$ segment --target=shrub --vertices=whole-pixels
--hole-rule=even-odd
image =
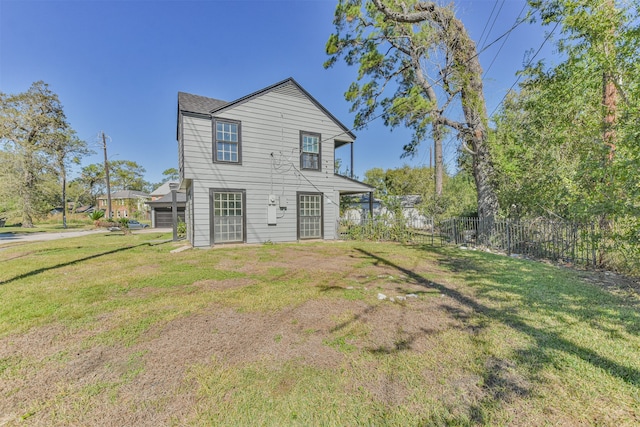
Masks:
[[[93,222],[98,221],[105,216],[105,212],[101,210],[97,210],[88,214],[88,216]]]
[[[186,223],[180,219],[177,225],[177,234],[182,237],[186,236]]]

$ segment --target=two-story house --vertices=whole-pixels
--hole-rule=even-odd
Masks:
[[[170,186],[171,182],[165,182],[149,194],[151,200],[146,202],[151,210],[150,215],[153,228],[172,227],[173,216],[172,209],[173,200]],[[185,221],[185,212],[186,196],[183,190],[176,193],[176,204],[178,220]]]
[[[374,187],[334,173],[334,149],[355,141],[355,135],[339,121],[293,79],[290,78],[231,102],[179,92],[178,97],[178,112],[177,135],[179,151],[180,187],[186,192],[186,210],[187,236],[194,247],[207,247],[221,243],[244,242],[249,243],[294,241],[308,239],[336,239],[341,194],[371,193]]]
[[[111,193],[111,218],[135,218],[149,220],[149,209],[145,202],[150,201],[150,196],[145,192],[133,190],[124,190]],[[108,209],[108,199],[106,195],[97,196],[97,208],[106,212]]]

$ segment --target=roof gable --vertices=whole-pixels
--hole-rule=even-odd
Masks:
[[[356,136],[352,133],[350,129],[343,124],[292,78],[290,77],[284,80],[250,94],[231,102],[213,109],[210,112],[212,115],[234,107],[240,104],[269,92],[277,90],[288,90],[290,94],[296,92],[307,98],[351,138],[355,140]]]
[[[170,184],[173,183],[179,183],[176,181],[168,181],[163,183],[148,195],[155,197],[156,196],[163,196],[167,194],[170,194],[171,190],[170,189]]]
[[[287,91],[289,95],[306,97],[309,100],[328,117],[354,141],[356,137],[349,128],[343,124],[292,78],[288,78],[282,81],[242,97],[234,101],[228,102],[212,98],[180,92],[178,94],[179,111],[186,111],[201,114],[214,115],[239,105],[269,92],[278,90],[283,91]]]

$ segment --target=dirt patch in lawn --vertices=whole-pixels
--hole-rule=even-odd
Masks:
[[[232,279],[216,280],[203,280],[195,282],[193,285],[209,291],[221,290],[237,288],[248,286],[255,283],[255,279],[247,278],[230,278]]]
[[[11,367],[0,371],[0,414],[5,414],[0,423],[17,424],[24,419],[29,425],[150,426],[188,423],[197,409],[198,386],[188,373],[195,366],[206,366],[214,360],[231,368],[264,362],[285,363],[289,361],[335,372],[349,367],[351,350],[369,354],[371,359],[363,368],[368,373],[352,379],[353,390],[366,389],[372,398],[392,407],[404,404],[410,393],[404,380],[385,370],[380,361],[406,354],[442,358],[433,351],[443,344],[442,334],[451,333],[473,336],[479,332],[466,326],[470,310],[415,275],[411,277],[388,264],[370,261],[359,252],[330,245],[317,247],[300,245],[280,249],[258,256],[260,248],[248,249],[241,259],[226,258],[216,264],[216,268],[246,273],[247,277],[218,280],[201,280],[192,284],[201,292],[215,292],[252,285],[258,276],[280,269],[289,276],[318,277],[307,285],[322,288],[321,296],[272,312],[245,312],[220,305],[211,305],[198,312],[152,326],[134,345],[92,345],[92,337],[110,327],[108,313],[99,321],[102,325],[80,330],[70,330],[62,325],[43,326],[23,334],[0,339],[0,362],[7,360]],[[420,380],[452,408],[464,413],[489,392],[480,386],[481,378],[456,367],[457,358],[466,360],[467,356],[461,352],[422,372]],[[527,382],[518,378],[518,383],[496,373],[489,385],[510,396],[526,393]],[[151,287],[130,292],[131,298],[155,294]],[[511,368],[508,361],[495,361],[491,366],[497,373],[504,366]],[[326,283],[326,277],[340,274],[335,283]],[[432,267],[417,266],[415,272]],[[507,384],[515,383],[517,387],[508,389]],[[440,369],[448,369],[445,376]]]

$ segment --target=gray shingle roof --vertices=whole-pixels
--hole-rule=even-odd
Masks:
[[[180,111],[184,111],[203,114],[209,114],[210,111],[217,109],[229,103],[222,100],[182,92],[178,92],[178,103]]]
[[[141,191],[133,190],[125,190],[121,191],[111,192],[111,199],[134,199],[139,197],[146,198],[150,196],[146,193]],[[107,195],[102,195],[96,198],[100,199],[107,199]]]
[[[160,197],[165,195],[170,194],[171,190],[170,189],[170,183],[174,182],[179,183],[175,181],[169,181],[162,184],[149,194],[150,196],[155,197]]]

